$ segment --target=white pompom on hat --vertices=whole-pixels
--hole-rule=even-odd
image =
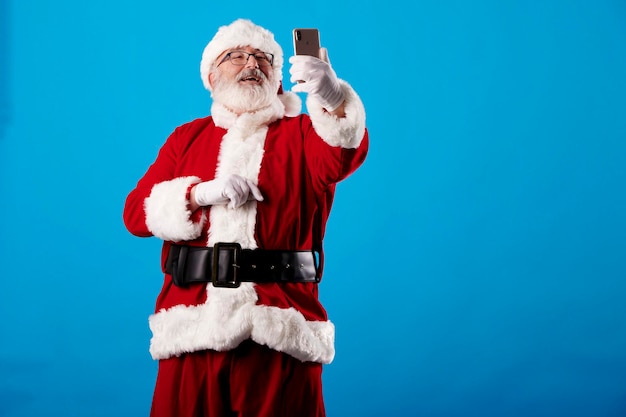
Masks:
[[[292,92],[282,92],[282,71],[284,60],[282,48],[275,40],[273,33],[247,19],[238,19],[228,25],[221,26],[213,38],[205,47],[200,64],[200,71],[202,82],[207,90],[212,91],[207,77],[218,57],[225,51],[229,49],[248,46],[273,55],[273,82],[276,86],[278,96],[285,106],[287,115],[293,116],[299,113],[301,109],[301,99]]]

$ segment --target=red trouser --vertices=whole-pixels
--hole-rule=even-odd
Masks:
[[[250,341],[245,341],[237,348],[227,352],[203,351],[183,355],[159,361],[159,367],[152,405],[151,417],[325,417],[321,380],[322,365],[318,363],[302,362],[286,354],[275,351]]]

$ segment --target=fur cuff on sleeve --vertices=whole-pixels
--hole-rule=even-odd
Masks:
[[[306,103],[313,126],[318,135],[327,143],[332,146],[337,146],[354,149],[359,146],[364,136],[365,130],[365,110],[361,99],[347,82],[339,79],[345,96],[345,117],[339,118],[325,111],[321,105],[313,98],[307,97]]]
[[[177,241],[192,240],[198,237],[201,233],[206,217],[203,212],[201,220],[195,224],[191,219],[192,214],[188,207],[188,202],[186,198],[186,193],[189,186],[200,181],[199,177],[182,177],[162,182],[154,185],[149,196],[145,199],[144,204],[146,219],[146,224],[153,235],[165,240],[172,241]]]

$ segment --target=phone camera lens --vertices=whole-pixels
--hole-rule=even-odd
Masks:
[[[302,32],[298,30],[297,32],[296,30],[296,38],[299,42],[302,38],[301,33]]]

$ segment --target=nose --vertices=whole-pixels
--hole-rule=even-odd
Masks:
[[[248,68],[259,68],[259,65],[254,55],[248,55],[248,59],[247,59],[245,67]]]

